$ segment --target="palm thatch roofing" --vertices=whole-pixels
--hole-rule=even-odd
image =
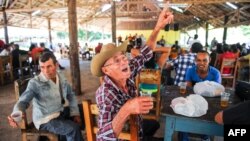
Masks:
[[[235,26],[242,25],[249,25],[250,21],[250,0],[196,0],[170,0],[171,6],[176,6],[180,8],[181,12],[173,8],[172,11],[174,12],[175,18],[174,22],[179,24],[179,28],[182,30],[186,30],[206,25],[204,23],[209,23],[214,28]],[[60,31],[68,31],[68,13],[67,0],[0,0],[1,9],[0,23],[0,27],[4,27],[4,13],[6,13],[7,21],[7,26],[34,28],[45,29],[49,29],[49,22],[51,26],[50,29]],[[115,4],[116,6],[116,17],[117,29],[137,30],[144,29],[152,29],[162,8],[162,5],[167,1],[151,0],[116,0]],[[112,0],[77,0],[77,15],[78,27],[86,28],[87,29],[94,28],[101,31],[103,29],[111,31],[111,18],[112,12],[111,7],[105,11],[101,11],[103,6],[112,3]],[[225,3],[230,2],[238,7],[237,9],[233,9]],[[225,23],[225,15],[228,19],[227,23]]]

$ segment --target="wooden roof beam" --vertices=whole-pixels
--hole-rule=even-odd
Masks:
[[[8,8],[12,8],[17,2],[18,1],[13,1]]]
[[[209,4],[207,3],[211,4],[214,3],[218,3],[233,2],[249,2],[249,0],[205,0],[207,1],[201,0],[170,0],[170,3],[179,3],[194,4]]]
[[[244,12],[245,11],[240,11],[240,15],[241,14],[246,17],[250,18],[250,15]]]
[[[213,23],[211,22],[214,21],[221,20],[219,19],[226,17],[224,16],[228,16],[234,14],[238,11],[240,11],[240,12],[246,9],[250,8],[250,5],[246,5],[248,6],[244,6],[238,9],[228,13],[224,15],[222,15],[216,18],[214,18],[210,20],[208,20],[209,23]]]
[[[218,28],[230,27],[234,27],[242,25],[249,25],[250,21],[250,20],[246,21],[233,24],[223,25],[224,26],[219,26],[215,28],[210,29],[210,30]]]
[[[42,10],[43,11],[55,9],[62,8],[68,8],[64,6],[57,6],[55,7],[39,7],[27,8],[23,9],[25,8],[15,9],[6,9],[6,12],[9,13],[24,12],[30,12],[38,10]]]
[[[6,9],[6,13],[23,12],[30,12],[38,10],[42,10],[42,11],[46,10],[50,10],[60,8],[67,8],[67,5],[66,4],[63,6],[64,5],[56,6],[47,7],[49,6],[44,7],[46,6],[42,6],[51,0],[48,0],[42,3],[41,6],[42,7],[32,7],[32,0],[29,0],[29,1],[26,7],[25,8],[11,9]],[[77,8],[81,8],[93,6],[105,4],[110,2],[106,1],[105,1],[101,3],[97,1],[93,1],[95,2],[81,2],[80,4],[80,1],[78,5],[77,3]]]

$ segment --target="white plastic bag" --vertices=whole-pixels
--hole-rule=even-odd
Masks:
[[[170,107],[172,107],[173,111],[177,114],[179,114],[190,117],[199,117],[206,114],[208,109],[208,104],[206,100],[201,96],[200,95],[192,94],[193,95],[189,95],[187,98],[181,97],[176,98],[171,101],[171,103]]]
[[[208,97],[213,97],[220,96],[222,92],[226,91],[225,90],[224,86],[216,82],[210,81],[204,81],[202,82],[196,83],[194,86],[194,90],[195,94],[197,94]]]

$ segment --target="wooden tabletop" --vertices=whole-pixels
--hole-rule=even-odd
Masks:
[[[185,97],[191,94],[194,94],[193,89],[194,88],[188,87],[187,89],[187,93],[184,95],[180,94],[179,91],[179,87],[177,86],[166,86],[161,89],[162,107],[161,114],[175,115],[185,117],[187,117],[182,115],[176,114],[174,112],[170,106],[172,100],[177,97],[181,97],[181,96]],[[207,114],[204,115],[200,117],[188,117],[186,118],[191,118],[204,120],[209,121],[214,121],[214,118],[215,114],[222,110],[227,109],[220,106],[220,96],[218,97],[203,97],[207,100],[208,104],[208,109]],[[226,89],[226,92],[228,92],[232,95],[230,95],[230,100],[229,107],[236,104],[240,102],[240,100],[238,96],[234,95],[234,91],[229,89]]]

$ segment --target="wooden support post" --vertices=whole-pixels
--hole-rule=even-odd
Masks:
[[[116,43],[116,6],[115,1],[112,1],[112,17],[111,18],[112,22],[111,20],[112,26],[112,42]]]
[[[77,32],[78,34],[77,27],[77,21],[76,4],[76,0],[68,0],[68,7],[69,31],[70,46],[69,50],[70,56],[69,54],[70,61],[71,75],[72,81],[72,85],[73,89],[77,96],[81,94],[81,86],[80,75],[79,60],[78,45]]]
[[[86,35],[86,42],[88,42],[88,29],[87,31],[88,27],[88,24],[86,22],[86,31],[85,29]]]
[[[226,42],[227,34],[227,28],[226,24],[228,23],[229,16],[225,16],[224,19],[224,26],[223,39],[223,44],[227,43]]]
[[[208,44],[208,30],[209,24],[210,23],[206,22],[206,33],[205,40],[206,44],[205,42],[206,50],[207,50],[209,45]]]
[[[198,29],[199,25],[196,24],[195,29],[196,34],[198,34]]]
[[[48,33],[49,41],[50,45],[49,48],[52,49],[52,42],[51,29],[51,20],[52,19],[48,18]]]
[[[5,7],[3,7],[3,15],[4,25],[4,29],[5,43],[8,44],[9,42],[8,31],[7,24],[8,26],[7,15],[5,9]]]

